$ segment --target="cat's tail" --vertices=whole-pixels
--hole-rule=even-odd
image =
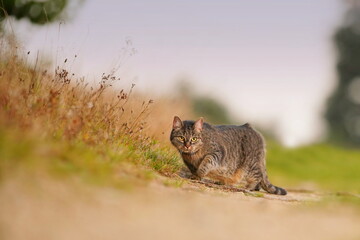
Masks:
[[[263,175],[263,177],[260,183],[261,187],[267,192],[272,194],[281,195],[286,195],[287,193],[288,192],[284,189],[280,187],[275,186],[271,184],[266,173],[266,171]]]

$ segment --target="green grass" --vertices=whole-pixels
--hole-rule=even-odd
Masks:
[[[346,149],[326,144],[319,144],[291,149],[287,149],[271,141],[268,145],[267,158],[267,166],[270,179],[276,184],[285,186],[297,186],[303,184],[314,184],[320,189],[335,191],[349,191],[360,192],[360,150]]]
[[[174,153],[165,148],[160,148],[154,145],[149,145],[145,147],[136,146],[136,141],[131,145],[127,145],[120,142],[118,144],[100,145],[93,146],[85,144],[81,141],[67,141],[55,138],[51,139],[44,139],[26,134],[25,135],[13,129],[7,130],[0,128],[0,180],[6,178],[10,178],[19,174],[24,174],[32,176],[47,176],[65,179],[75,179],[89,184],[113,186],[123,188],[128,188],[135,184],[145,184],[156,177],[157,174],[172,176],[181,166],[179,159]]]
[[[186,180],[179,178],[169,178],[162,182],[166,186],[177,188],[181,188],[186,181]]]
[[[124,144],[120,142],[116,144],[89,145],[77,140],[65,141],[60,138],[44,139],[28,134],[24,134],[12,129],[6,129],[0,128],[0,178],[4,177],[20,171],[38,174],[47,174],[57,177],[74,178],[92,184],[102,184],[120,187],[125,187],[135,183],[145,183],[155,178],[159,174],[169,177],[163,184],[170,186],[181,187],[184,181],[171,177],[183,166],[178,154],[155,142],[147,146],[140,147],[134,142],[130,144]],[[271,141],[268,145],[267,158],[267,165],[269,177],[274,184],[287,188],[296,187],[306,187],[310,184],[321,190],[326,190],[340,192],[360,192],[360,151],[341,148],[325,144],[321,144],[291,149],[285,148]]]

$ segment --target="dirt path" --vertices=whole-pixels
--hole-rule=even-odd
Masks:
[[[316,194],[290,192],[288,196],[282,197],[265,194],[261,197],[247,196],[241,192],[228,192],[189,182],[181,188],[170,188],[154,182],[147,187],[133,189],[131,192],[111,189],[94,188],[90,189],[76,184],[67,184],[50,181],[43,181],[38,184],[32,184],[16,181],[4,183],[0,189],[0,239],[35,239],[84,239],[88,240],[95,239],[202,239],[210,240],[215,239],[318,239],[360,239],[360,221],[359,210],[343,206],[319,206],[315,204],[306,204],[308,200],[315,201],[320,197]]]

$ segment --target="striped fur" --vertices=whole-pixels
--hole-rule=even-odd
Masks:
[[[248,190],[258,190],[263,189],[271,194],[286,195],[286,190],[271,184],[268,178],[265,165],[265,143],[262,135],[255,130],[248,124],[240,126],[230,125],[219,125],[217,126],[204,123],[202,117],[197,121],[181,121],[180,118],[175,116],[173,123],[173,129],[170,136],[170,140],[180,153],[185,164],[189,169],[193,175],[199,178],[208,178],[219,182],[223,184],[240,186]]]

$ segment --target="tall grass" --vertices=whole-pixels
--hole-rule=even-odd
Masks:
[[[171,128],[172,117],[177,114],[185,118],[193,118],[190,101],[185,98],[167,97],[158,98],[155,102],[145,94],[135,93],[135,85],[128,86],[124,89],[114,88],[121,80],[112,74],[103,74],[98,83],[92,85],[85,79],[76,77],[64,68],[56,67],[53,72],[44,69],[39,59],[33,64],[28,63],[27,58],[28,53],[23,53],[13,39],[0,39],[0,180],[19,174],[49,174],[59,176],[70,176],[81,180],[122,186],[154,178],[160,174],[172,177],[182,166],[180,157],[170,145],[168,138]],[[353,191],[360,192],[359,162],[360,152],[346,150],[323,144],[293,149],[287,149],[271,141],[269,141],[267,164],[270,178],[274,183],[286,187],[317,188],[341,191]]]
[[[16,165],[27,166],[27,170],[32,169],[53,170],[91,179],[106,179],[110,182],[115,181],[121,176],[152,176],[154,171],[170,176],[180,168],[179,159],[175,152],[166,147],[160,146],[157,142],[168,138],[167,120],[170,128],[172,113],[171,109],[174,102],[180,106],[185,105],[174,99],[163,99],[154,111],[162,111],[167,114],[158,115],[154,118],[148,116],[153,109],[154,101],[139,94],[134,94],[134,85],[129,86],[125,89],[119,89],[114,87],[121,80],[113,74],[103,74],[98,83],[91,84],[83,78],[75,78],[74,74],[59,66],[52,72],[43,68],[38,58],[34,64],[28,64],[27,59],[27,54],[22,52],[13,39],[3,38],[1,40],[0,69],[0,172],[2,176],[9,175]],[[64,64],[69,60],[65,59]]]
[[[134,85],[128,90],[110,91],[110,87],[119,79],[114,76],[104,74],[97,85],[91,85],[83,79],[73,79],[71,74],[66,70],[57,67],[54,74],[49,74],[46,70],[42,71],[36,67],[32,68],[26,65],[16,52],[7,56],[2,55],[0,61],[1,74],[0,78],[1,108],[1,121],[4,126],[15,126],[25,131],[33,130],[37,131],[41,129],[42,135],[70,139],[80,139],[87,143],[97,144],[135,138],[140,143],[146,141],[142,132],[144,125],[144,116],[152,103],[152,100],[144,101],[136,112],[133,105],[128,108],[127,104],[132,93]]]

